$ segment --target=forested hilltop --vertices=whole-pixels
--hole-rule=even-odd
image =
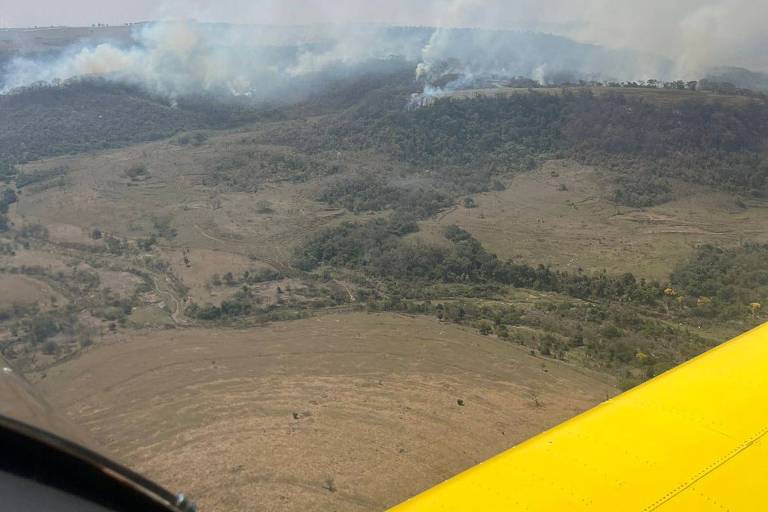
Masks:
[[[437,98],[424,108],[407,108],[409,97],[418,89],[405,65],[394,63],[387,72],[334,84],[296,105],[249,105],[246,101],[224,102],[208,98],[190,98],[176,102],[148,95],[139,88],[94,79],[76,80],[60,86],[38,86],[0,96],[0,154],[5,165],[48,156],[103,149],[163,138],[185,130],[226,128],[256,121],[310,118],[313,122],[281,125],[267,131],[264,141],[290,145],[307,152],[373,148],[409,166],[490,169],[492,174],[529,169],[544,158],[568,157],[611,170],[620,184],[614,200],[634,207],[661,203],[671,195],[670,178],[702,184],[759,197],[766,193],[768,168],[762,148],[768,131],[768,106],[764,99],[726,96],[687,95],[672,103],[657,104],[621,91],[596,94],[589,87],[564,88],[561,95],[534,89],[515,94],[497,95],[487,91],[472,98]]]
[[[373,95],[354,108],[296,133],[281,133],[273,139],[282,143],[293,143],[303,150],[316,151],[334,148],[373,148],[414,166],[443,167],[478,167],[498,173],[529,169],[544,158],[567,157],[609,169],[622,184],[614,197],[618,202],[634,206],[646,206],[664,201],[670,191],[670,178],[701,184],[761,197],[766,193],[768,166],[763,148],[768,132],[768,105],[761,97],[735,102],[728,98],[684,97],[672,104],[657,104],[621,93],[595,94],[590,90],[566,89],[561,95],[534,91],[525,93],[492,96],[484,95],[466,99],[438,98],[425,108],[407,109],[391,98]]]
[[[221,129],[256,119],[255,110],[252,106],[216,102],[209,98],[189,98],[180,102],[153,96],[136,87],[93,78],[75,80],[59,85],[40,84],[0,95],[0,160],[20,163],[50,156],[106,149],[169,137],[180,131],[206,128]]]

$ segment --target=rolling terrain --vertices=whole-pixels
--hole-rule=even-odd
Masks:
[[[260,510],[380,510],[393,505],[490,456],[617,393],[608,380],[556,362],[530,356],[527,350],[431,319],[388,314],[331,315],[247,330],[201,328],[112,336],[102,346],[50,370],[36,384],[57,409],[91,433],[109,453],[165,485],[195,496],[201,509],[215,511]]]
[[[449,225],[458,225],[470,232],[490,250],[499,256],[539,262],[574,271],[580,268],[591,271],[606,269],[613,273],[627,271],[646,278],[663,279],[682,261],[703,244],[734,246],[745,240],[768,243],[768,202],[761,199],[751,199],[748,207],[738,205],[738,196],[701,187],[690,189],[680,198],[657,206],[636,208],[618,205],[606,199],[610,183],[605,175],[593,167],[570,161],[553,160],[545,163],[539,170],[512,179],[505,190],[477,194],[473,208],[467,209],[462,205],[442,213],[436,218],[423,222],[422,231],[427,238]]]
[[[372,73],[347,77],[293,104],[251,104],[241,97],[226,103],[203,97],[170,101],[135,87],[91,79],[25,89],[0,97],[0,172],[0,351],[11,373],[25,376],[58,412],[112,456],[172,489],[187,492],[206,510],[380,510],[674,366],[765,320],[768,297],[768,104],[760,94],[624,87],[514,88],[459,91],[414,109],[413,97],[425,89],[401,61]]]
[[[60,175],[44,178],[41,186],[32,185],[15,208],[20,223],[40,223],[49,228],[51,241],[88,243],[90,231],[96,228],[119,237],[137,238],[151,234],[155,219],[170,218],[177,234],[163,245],[232,252],[266,263],[289,264],[295,248],[307,235],[343,222],[377,215],[373,212],[354,213],[319,202],[318,193],[329,179],[367,173],[391,172],[398,165],[385,155],[347,151],[329,157],[298,153],[287,147],[255,143],[262,132],[241,129],[229,134],[213,134],[197,146],[180,146],[172,141],[150,143],[83,156],[61,157],[19,165],[20,172],[30,176],[44,175],[51,170],[59,170]],[[548,264],[558,268],[616,272],[629,271],[643,277],[663,279],[701,244],[734,246],[745,240],[766,243],[767,201],[703,186],[693,186],[680,182],[676,199],[649,207],[630,207],[609,200],[614,184],[610,175],[598,167],[564,159],[545,161],[537,170],[503,179],[505,190],[476,193],[471,209],[458,203],[423,221],[417,238],[436,240],[443,227],[456,224],[469,231],[498,256]],[[237,153],[247,155],[249,165],[264,168],[247,175],[253,189],[244,191],[241,184],[218,180],[210,171]],[[273,164],[287,155],[303,163],[331,159],[328,167],[298,178]],[[147,168],[147,175],[136,181],[124,173],[137,162]],[[270,203],[269,212],[258,212],[261,201]]]

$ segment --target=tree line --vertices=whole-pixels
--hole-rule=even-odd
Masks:
[[[534,266],[501,260],[484,249],[481,243],[464,230],[456,226],[447,227],[444,234],[450,245],[434,245],[403,239],[403,235],[414,231],[415,225],[404,223],[401,216],[394,215],[387,219],[377,219],[364,223],[347,223],[328,229],[306,242],[298,251],[295,264],[305,270],[312,270],[321,265],[327,265],[361,270],[379,277],[412,282],[479,283],[494,282],[521,288],[563,293],[577,298],[615,300],[652,304],[662,297],[661,284],[636,278],[630,273],[615,277],[601,272],[594,275],[559,271],[543,265]]]
[[[643,204],[663,201],[669,196],[665,180],[677,179],[755,195],[764,195],[768,186],[768,162],[761,149],[768,134],[768,102],[758,98],[737,102],[699,97],[659,104],[617,93],[594,94],[589,90],[557,94],[541,93],[533,89],[527,93],[477,97],[465,99],[439,98],[425,108],[403,109],[406,98],[396,90],[380,92],[386,99],[376,104],[362,104],[338,114],[326,116],[321,123],[284,130],[266,136],[266,140],[294,146],[309,152],[344,149],[375,149],[417,169],[430,169],[447,181],[459,169],[469,169],[470,174],[488,172],[512,172],[533,168],[541,158],[570,157],[586,163],[599,165],[624,178],[624,191],[614,198],[621,202]]]

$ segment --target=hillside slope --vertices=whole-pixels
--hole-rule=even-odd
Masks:
[[[533,357],[521,348],[431,319],[385,314],[327,315],[253,330],[184,330],[118,337],[72,361],[53,368],[38,385],[51,401],[128,465],[198,500],[201,509],[231,512],[246,510],[379,511],[613,395],[616,388],[562,364]]]
[[[126,145],[168,137],[182,130],[209,128],[221,128],[253,119],[255,115],[252,108],[191,101],[177,105],[168,100],[149,96],[137,88],[93,79],[72,81],[60,87],[52,86],[31,87],[0,96],[0,160],[27,161],[47,156],[84,152]]]

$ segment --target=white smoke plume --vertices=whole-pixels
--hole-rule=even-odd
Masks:
[[[647,0],[641,2],[631,0],[425,0],[432,8],[433,25],[442,27],[463,26],[539,31],[568,37],[580,42],[587,42],[614,49],[630,49],[646,54],[661,56],[674,64],[674,71],[681,78],[695,78],[707,69],[718,66],[740,66],[768,73],[768,33],[765,29],[765,21],[768,17],[768,2],[760,0]]]
[[[576,80],[627,80],[653,78],[669,79],[670,63],[664,59],[627,50],[613,50],[594,45],[579,43],[562,37],[539,33],[473,29],[475,30],[443,28],[435,30],[426,46],[422,49],[421,58],[417,74],[426,78],[454,73],[461,76],[463,80],[484,76],[500,78],[523,77],[532,78],[544,84]]]
[[[243,96],[265,99],[283,94],[294,86],[329,70],[353,67],[375,59],[399,59],[410,63],[416,71],[414,77],[429,82],[453,75],[452,87],[468,87],[486,78],[535,77],[543,82],[580,78],[633,79],[640,64],[635,53],[608,50],[592,45],[579,44],[562,37],[534,33],[481,29],[429,28],[401,28],[367,25],[305,27],[264,27],[248,25],[208,24],[188,22],[163,22],[137,26],[130,44],[105,43],[73,48],[54,58],[15,57],[6,67],[3,87],[5,91],[39,82],[52,83],[77,77],[96,76],[141,86],[154,93],[169,97],[204,93]],[[662,65],[658,58],[652,73],[658,73]]]
[[[139,26],[130,45],[105,43],[74,48],[53,59],[18,58],[7,64],[0,83],[5,90],[39,81],[51,82],[91,74],[141,85],[153,91],[170,96],[208,92],[265,97],[282,93],[309,76],[340,66],[352,66],[370,59],[397,55],[419,65],[419,76],[430,79],[456,74],[456,86],[470,85],[480,77],[526,76],[545,82],[566,78],[603,79],[698,79],[711,67],[732,65],[768,72],[768,34],[762,26],[768,17],[768,3],[764,0],[568,0],[394,0],[383,2],[371,0],[254,0],[246,7],[238,0],[163,2],[162,9],[150,8],[156,1],[134,0],[132,14],[139,17],[142,4],[148,17],[178,16],[180,12],[205,20],[244,23],[251,25],[181,22],[165,22]],[[437,29],[391,29],[366,23],[431,26]],[[99,15],[110,15],[108,2],[87,1],[88,9],[102,9]],[[264,24],[331,23],[321,26],[266,28]],[[28,0],[17,12],[32,11],[32,5],[54,0]],[[74,12],[87,0],[71,0],[66,10]],[[461,31],[455,27],[471,27],[483,30]],[[35,12],[47,12],[39,4]]]
[[[294,82],[330,69],[354,66],[373,59],[399,58],[415,58],[421,43],[406,32],[403,37],[394,37],[391,30],[381,27],[269,27],[221,24],[212,24],[185,21],[153,23],[137,26],[128,45],[104,42],[93,46],[75,47],[54,58],[17,57],[10,61],[0,82],[4,91],[41,82],[54,83],[77,77],[97,76],[121,82],[139,85],[152,92],[170,97],[204,93],[249,96],[264,99],[279,93]]]

